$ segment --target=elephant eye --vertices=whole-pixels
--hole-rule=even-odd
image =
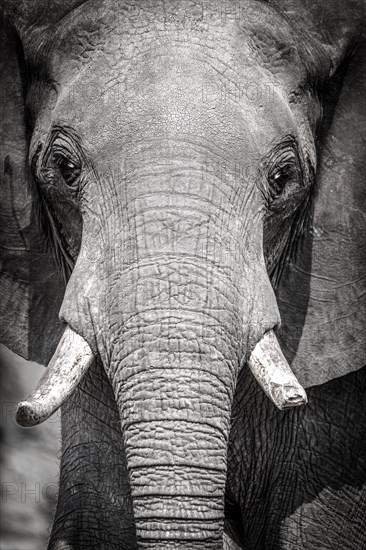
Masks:
[[[292,164],[288,164],[278,168],[270,177],[271,188],[274,195],[278,195],[282,192],[287,184],[292,181],[292,179],[297,176],[296,168]]]
[[[298,188],[301,182],[301,169],[299,159],[295,152],[292,150],[283,151],[277,159],[269,173],[269,186],[270,202],[274,201],[280,197],[286,197]]]
[[[54,153],[53,158],[54,163],[57,167],[66,185],[70,187],[74,187],[73,186],[80,176],[81,171],[81,167],[79,163],[76,163],[63,155],[59,153]]]
[[[47,164],[53,177],[61,177],[66,186],[74,190],[81,174],[82,165],[81,164],[81,157],[75,140],[67,133],[63,132],[58,132],[52,141],[48,157]]]

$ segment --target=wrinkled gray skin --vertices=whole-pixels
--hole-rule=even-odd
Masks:
[[[47,363],[65,325],[56,320],[61,303],[60,319],[84,337],[99,358],[62,410],[62,454],[59,499],[48,550],[223,548],[223,527],[242,549],[357,549],[365,545],[365,371],[364,311],[365,296],[364,191],[362,84],[365,57],[361,34],[363,9],[356,3],[272,2],[211,3],[183,1],[167,7],[158,2],[106,2],[8,4],[3,68],[8,96],[4,125],[10,139],[3,160],[8,229],[3,238],[5,282],[2,286],[5,343],[23,356]],[[278,412],[246,369],[245,360],[266,331],[276,328],[284,351],[299,379],[310,388],[308,407]],[[65,295],[61,272],[68,278]]]

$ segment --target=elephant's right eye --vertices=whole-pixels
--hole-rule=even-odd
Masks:
[[[268,173],[268,203],[274,207],[283,203],[283,201],[291,197],[294,197],[303,192],[304,188],[302,184],[303,179],[301,165],[297,149],[293,140],[289,138],[271,153],[270,167]]]
[[[67,187],[74,188],[81,174],[81,160],[77,150],[73,141],[69,135],[62,133],[56,134],[56,136],[52,144],[51,155],[51,163],[58,172]]]
[[[293,155],[285,161],[280,162],[275,168],[269,178],[270,186],[270,191],[273,198],[277,198],[286,188],[288,189],[291,184],[296,184],[301,174],[297,160]]]

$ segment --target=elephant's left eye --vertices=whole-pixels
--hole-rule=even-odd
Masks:
[[[58,153],[54,153],[53,158],[54,163],[57,167],[64,181],[67,186],[72,187],[80,176],[81,171],[81,167],[79,163],[73,161],[66,157],[62,154]]]
[[[75,191],[78,185],[82,170],[81,156],[77,142],[71,135],[70,132],[63,131],[58,131],[54,136],[50,146],[48,154],[46,154],[46,167],[49,171],[48,173],[51,178],[56,181],[60,179],[67,187]]]
[[[290,193],[297,190],[301,183],[301,169],[299,160],[297,154],[292,149],[287,151],[284,151],[280,154],[269,173],[269,186],[270,202],[273,202],[281,196],[286,198]]]

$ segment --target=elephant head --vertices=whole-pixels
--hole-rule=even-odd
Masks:
[[[361,85],[356,83],[364,56],[356,8],[337,12],[323,29],[319,12],[333,7],[298,4],[296,21],[289,3],[242,2],[239,17],[236,9],[223,13],[217,3],[183,2],[171,9],[151,2],[69,1],[45,9],[42,3],[7,3],[5,17],[3,76],[6,110],[4,114],[6,141],[3,148],[3,266],[1,282],[2,342],[24,357],[50,365],[35,392],[18,408],[18,422],[28,426],[44,420],[71,395],[97,356],[111,384],[122,427],[137,533],[140,548],[222,548],[227,447],[233,398],[238,372],[249,365],[260,383],[280,408],[305,403],[304,387],[323,383],[364,365],[365,357],[364,319],[365,273],[364,161],[360,135],[364,121]]]

